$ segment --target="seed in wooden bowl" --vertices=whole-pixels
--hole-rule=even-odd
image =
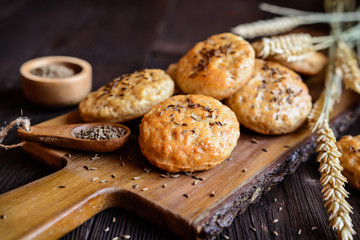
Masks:
[[[111,125],[104,125],[102,126],[98,126],[91,128],[83,129],[78,132],[74,132],[75,137],[88,140],[107,140],[114,139],[122,137],[126,134],[126,130],[124,128],[120,127],[115,127]]]

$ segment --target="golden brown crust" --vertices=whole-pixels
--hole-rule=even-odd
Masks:
[[[143,116],[150,108],[163,100],[171,96],[174,92],[174,82],[163,70],[157,69],[147,69],[135,72],[132,74],[126,74],[114,79],[114,80],[107,85],[100,88],[96,91],[89,94],[79,105],[79,109],[81,117],[85,122],[94,122],[98,121],[113,122],[123,122]]]
[[[346,135],[339,140],[336,144],[339,150],[342,154],[340,161],[341,164],[344,169],[342,173],[348,180],[348,184],[356,189],[360,190],[360,135],[354,136]]]
[[[292,70],[298,73],[311,76],[318,74],[325,66],[327,63],[327,57],[323,54],[319,52],[315,52],[311,54],[306,58],[302,60],[290,62],[285,61],[273,60],[277,62],[278,62]]]
[[[176,74],[176,82],[184,93],[192,93],[208,95],[220,100],[229,97],[234,93],[246,82],[253,72],[255,55],[254,51],[249,43],[239,36],[229,33],[222,33],[210,37],[206,40],[198,43],[187,53],[182,57],[178,63]]]
[[[229,156],[236,145],[240,135],[239,128],[239,124],[234,113],[226,106],[214,98],[202,95],[177,95],[163,101],[152,108],[149,112],[145,114],[140,125],[140,131],[139,142],[141,150],[145,157],[154,165],[168,172],[177,172],[181,171],[188,172],[198,171],[210,169],[220,163]]]
[[[255,64],[255,69],[253,75],[241,89],[232,96],[226,100],[226,104],[234,111],[240,123],[250,129],[263,134],[282,134],[294,131],[304,122],[312,107],[311,98],[307,87],[302,81],[299,75],[278,63],[256,59]]]

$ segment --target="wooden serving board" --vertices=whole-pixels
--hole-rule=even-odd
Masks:
[[[121,151],[105,154],[99,154],[98,159],[94,158],[94,153],[70,152],[66,150],[31,142],[24,144],[24,151],[44,163],[60,170],[48,176],[1,195],[0,200],[0,214],[7,217],[0,221],[1,239],[54,239],[59,238],[99,212],[109,207],[120,207],[132,212],[171,231],[185,239],[210,237],[216,235],[225,227],[229,226],[237,214],[244,212],[247,207],[268,191],[286,175],[294,171],[301,162],[306,160],[314,150],[316,137],[305,125],[294,133],[281,136],[262,136],[248,130],[242,129],[240,139],[229,160],[210,170],[191,174],[168,175],[155,167],[151,167],[141,154],[138,144],[138,121],[130,126],[133,132],[129,141]],[[336,106],[332,118],[332,125],[338,133],[345,130],[360,113],[360,107],[356,106],[359,99],[354,93],[344,92],[340,105]],[[78,112],[73,112],[45,122],[40,125],[59,125],[81,122]],[[314,96],[319,94],[319,88],[313,87],[312,92]]]

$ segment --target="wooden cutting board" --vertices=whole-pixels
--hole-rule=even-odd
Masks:
[[[48,176],[1,195],[0,200],[0,215],[5,216],[0,221],[1,239],[57,239],[72,230],[102,210],[112,207],[120,207],[132,212],[171,231],[185,239],[202,238],[216,235],[225,227],[229,226],[237,214],[244,212],[247,207],[270,189],[287,175],[295,170],[301,162],[307,160],[308,156],[314,152],[315,137],[305,125],[294,133],[281,136],[262,136],[242,128],[238,144],[228,160],[213,169],[188,175],[184,174],[168,175],[164,172],[150,165],[141,154],[138,144],[138,120],[128,125],[133,132],[129,141],[121,151],[96,156],[92,153],[75,152],[31,142],[25,144],[24,149],[28,154],[50,166],[60,170]],[[356,104],[359,100],[358,95],[345,91],[340,104],[336,106],[332,118],[332,125],[338,133],[344,131],[360,113],[360,108]],[[73,112],[45,122],[40,125],[59,125],[81,122],[78,112]],[[313,96],[318,96],[322,85],[318,82],[317,87],[310,87]]]

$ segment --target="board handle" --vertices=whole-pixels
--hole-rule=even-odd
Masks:
[[[75,228],[88,219],[107,207],[106,195],[106,191],[95,188],[95,184],[89,184],[89,180],[78,174],[74,168],[66,167],[55,173],[13,190],[0,195],[0,231],[1,239],[5,240],[20,239],[57,239]]]

